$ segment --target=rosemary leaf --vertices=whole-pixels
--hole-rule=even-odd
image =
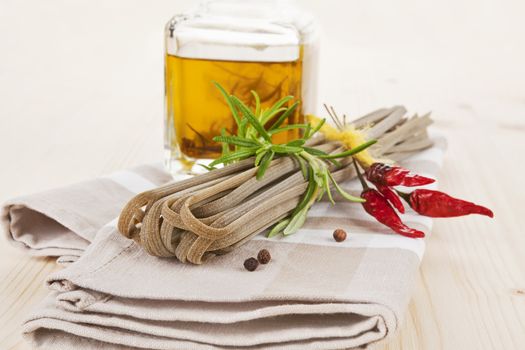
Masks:
[[[263,157],[267,154],[267,150],[263,149],[261,149],[256,152],[256,156],[254,164],[255,166],[259,166],[260,163]],[[259,152],[260,151],[262,152]]]
[[[328,159],[328,161],[334,165],[339,168],[342,167],[342,163],[341,163],[335,159]]]
[[[271,149],[276,153],[284,154],[295,153],[300,153],[304,150],[303,149],[302,147],[295,147],[284,145],[275,145],[275,144],[271,146]]]
[[[280,113],[285,112],[289,109],[287,108],[284,107],[277,109],[272,112],[269,115],[267,111],[267,116],[266,114],[263,126],[264,125],[268,122],[275,116]],[[262,119],[261,122],[263,122]]]
[[[199,166],[200,166],[209,171],[216,170],[216,168],[215,167],[211,167],[204,164],[198,163],[196,164]]]
[[[329,155],[329,154],[323,151],[313,148],[307,147],[303,147],[304,150],[308,153],[315,156],[322,156]]]
[[[324,177],[321,171],[314,171],[314,175],[313,179],[319,188],[324,189]]]
[[[256,104],[255,115],[259,120],[261,113],[261,107],[260,98],[258,94],[255,91],[251,90],[251,93],[254,97]]]
[[[324,187],[327,194],[327,196],[330,202],[334,205],[335,205],[335,202],[332,196],[330,188],[330,178],[331,180],[329,173],[330,175],[329,171],[326,171],[324,174]]]
[[[243,137],[233,136],[215,136],[212,141],[219,142],[229,144],[231,144],[243,147],[257,147],[261,145],[257,142]]]
[[[248,124],[248,120],[246,119],[242,119],[238,128],[238,136],[243,137],[247,137],[246,132]]]
[[[330,155],[326,155],[318,156],[319,158],[326,159],[332,159],[348,157],[358,153],[364,150],[377,142],[377,140],[371,140],[354,148],[347,151],[336,154]]]
[[[303,197],[297,206],[292,214],[292,215],[295,214],[304,208],[310,203],[313,202],[314,197],[318,194],[318,189],[314,181],[313,180],[313,174],[311,168],[309,171],[310,173],[308,185]]]
[[[278,119],[269,129],[269,131],[271,131],[277,128],[291,115],[292,115],[299,104],[299,103],[297,100],[293,105],[284,112]]]
[[[307,124],[292,124],[282,127],[278,128],[268,131],[269,134],[272,135],[282,132],[297,129],[305,129],[307,128]]]
[[[298,147],[302,147],[305,143],[305,140],[303,139],[298,139],[291,141],[287,143],[286,142],[286,146]]]
[[[286,236],[290,235],[298,231],[303,225],[306,219],[307,213],[309,208],[305,207],[300,211],[297,214],[293,215],[289,223],[283,231],[283,234]]]
[[[307,166],[305,160],[296,154],[291,155],[297,160],[300,166],[300,169],[305,180],[308,180],[308,171]]]
[[[222,146],[222,156],[224,156],[230,153],[230,147],[228,143],[223,143]],[[227,136],[225,127],[224,129],[223,127],[221,130],[221,135],[223,136]]]
[[[213,84],[218,88],[220,92],[223,96],[231,111],[234,119],[238,127],[240,127],[240,118],[237,111],[232,102],[231,95],[226,92],[222,86],[218,83],[214,81]]]
[[[309,136],[312,136],[321,129],[321,127],[325,124],[326,120],[327,119],[322,119],[314,129],[310,132]]]
[[[347,200],[354,202],[361,203],[367,202],[366,201],[366,200],[360,197],[356,197],[349,194],[340,187],[333,177],[332,174],[328,173],[328,175],[334,185],[334,186],[341,196]]]
[[[269,238],[273,237],[281,233],[285,227],[289,224],[290,220],[289,218],[282,220],[274,226],[267,236]]]
[[[319,202],[323,197],[325,192],[325,188],[323,187],[321,187],[319,191],[318,197],[317,198],[317,202]]]
[[[234,96],[232,98],[234,103],[238,106],[239,110],[243,113],[243,116],[247,119],[249,123],[259,134],[261,136],[266,140],[270,142],[271,142],[271,138],[267,131],[265,130],[263,126],[250,110],[241,100]]]
[[[230,153],[215,160],[213,162],[209,164],[210,167],[214,167],[215,165],[222,164],[226,164],[233,161],[243,159],[250,157],[254,155],[257,149],[257,148],[253,147],[255,148],[243,149]]]
[[[257,181],[258,180],[262,179],[273,158],[275,154],[273,151],[268,151],[270,152],[265,153],[260,165],[259,165],[256,177]]]
[[[262,116],[262,124],[265,125],[271,118],[271,116],[275,115],[275,111],[282,107],[283,105],[294,98],[293,96],[285,96],[274,104],[271,108],[266,111],[265,112]]]
[[[307,127],[308,128],[306,128],[304,133],[304,137],[306,140],[310,139],[312,135],[311,134],[311,125],[309,122]]]

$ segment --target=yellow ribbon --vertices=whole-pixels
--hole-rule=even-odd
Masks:
[[[358,130],[352,125],[346,125],[344,130],[339,130],[335,128],[327,123],[325,123],[320,130],[327,140],[340,142],[349,149],[354,148],[368,141],[365,132]],[[366,169],[378,160],[373,158],[368,150],[364,150],[353,156]],[[312,115],[307,115],[307,118],[313,127],[321,122],[321,119]]]

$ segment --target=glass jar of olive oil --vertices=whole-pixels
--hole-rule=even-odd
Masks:
[[[298,9],[288,0],[209,0],[202,2],[194,9],[173,17],[166,26],[165,37],[166,52],[165,61],[165,158],[168,169],[173,173],[197,171],[201,167],[193,167],[200,162],[204,164],[221,155],[221,145],[214,142],[213,137],[219,135],[223,128],[230,134],[235,133],[235,122],[227,104],[213,82],[219,83],[229,93],[238,97],[249,106],[254,106],[252,90],[259,94],[262,108],[267,108],[283,97],[292,94],[301,105],[286,123],[302,123],[306,113],[315,113],[317,98],[317,67],[318,41],[313,18]],[[279,135],[280,139],[273,140],[280,143],[298,137],[297,129]]]

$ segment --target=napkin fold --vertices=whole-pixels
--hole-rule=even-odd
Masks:
[[[37,349],[234,349],[344,349],[363,346],[387,338],[399,327],[408,304],[424,249],[424,240],[408,238],[396,235],[367,215],[359,204],[341,202],[335,206],[321,201],[313,207],[303,228],[289,237],[268,239],[261,234],[231,253],[213,258],[200,266],[181,264],[175,260],[150,256],[137,244],[119,234],[116,228],[117,217],[124,204],[135,194],[174,180],[159,166],[147,165],[71,186],[11,200],[2,207],[2,225],[9,241],[33,255],[56,256],[66,267],[47,278],[50,293],[28,318],[23,327],[24,334]],[[405,161],[407,167],[426,176],[437,177],[445,145],[444,139],[436,139],[435,146]],[[263,247],[272,253],[272,261],[250,273],[243,268],[243,260],[256,254]],[[430,233],[431,220],[409,212],[402,217],[407,224]],[[335,228],[347,229],[348,238],[339,244],[333,240],[332,233]],[[343,184],[348,191],[358,191],[360,184],[354,181]]]

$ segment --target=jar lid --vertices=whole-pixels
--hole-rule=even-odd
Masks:
[[[173,17],[166,27],[166,46],[168,54],[181,57],[220,60],[267,62],[281,62],[294,61],[299,58],[301,45],[313,40],[315,33],[315,25],[312,16],[294,6],[291,1],[281,0],[208,0],[202,2],[195,8],[183,14]]]

